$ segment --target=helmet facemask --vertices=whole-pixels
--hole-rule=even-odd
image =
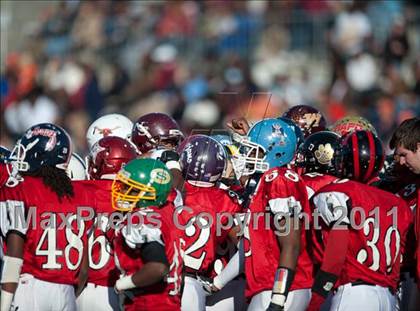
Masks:
[[[270,167],[269,163],[265,161],[266,156],[266,152],[264,148],[260,145],[252,142],[245,138],[240,141],[240,146],[238,152],[232,156],[232,162],[233,168],[238,179],[243,176],[248,176],[258,172],[263,173],[267,171]]]
[[[25,161],[27,150],[24,145],[20,144],[20,139],[16,144],[11,153],[9,158],[12,162],[14,167],[20,172],[25,172],[29,170],[29,163]]]
[[[113,209],[121,211],[130,212],[137,207],[137,205],[140,200],[149,201],[153,205],[156,199],[156,190],[154,187],[143,184],[135,181],[129,178],[127,172],[121,170],[117,175],[112,185],[112,205]]]

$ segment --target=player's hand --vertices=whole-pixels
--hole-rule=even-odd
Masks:
[[[120,291],[115,284],[114,286],[113,289],[114,287],[114,292],[118,295],[123,293],[123,291]]]
[[[265,310],[268,311],[284,311],[284,306],[281,306],[277,304],[275,304],[272,302],[271,301],[267,309]]]
[[[219,291],[219,287],[218,289],[213,283],[211,279],[205,279],[198,276],[197,275],[197,279],[200,283],[206,293],[207,296],[211,295]]]
[[[179,156],[177,152],[173,150],[167,150],[163,151],[159,158],[163,163],[166,163],[170,161],[179,161]]]
[[[241,135],[247,135],[248,132],[250,127],[248,121],[243,117],[235,119],[234,119],[226,124],[228,128]]]

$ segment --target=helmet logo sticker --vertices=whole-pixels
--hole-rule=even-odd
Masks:
[[[27,131],[25,135],[28,139],[34,136],[38,135],[48,137],[49,139],[45,147],[45,151],[49,151],[53,150],[57,143],[56,131],[51,129],[35,128],[35,129]]]
[[[94,133],[95,135],[95,131],[96,131],[100,132],[98,133],[104,136],[105,137],[110,136],[113,132],[114,131],[119,128],[121,127],[119,126],[117,126],[111,129],[112,128],[99,128],[95,126],[94,129],[93,135]]]
[[[324,145],[322,144],[320,144],[318,148],[314,153],[316,158],[317,158],[318,162],[324,165],[329,164],[332,159],[334,154],[334,150],[331,145],[331,144],[328,143]]]
[[[319,123],[321,119],[321,114],[319,113],[305,113],[302,117],[305,123],[305,128],[310,129],[310,128],[319,126]]]
[[[190,144],[188,144],[184,150],[185,154],[186,152],[187,159],[187,163],[191,163],[192,161],[192,145]]]
[[[151,180],[153,182],[159,184],[167,184],[171,181],[171,177],[169,173],[163,169],[161,168],[155,168],[157,169],[153,169],[150,174]]]
[[[279,144],[281,146],[285,145],[285,136],[284,129],[278,124],[273,124],[272,127],[272,136],[280,139]]]
[[[136,124],[136,128],[138,129],[140,135],[144,135],[148,136],[149,127],[147,126],[145,122],[141,122]]]

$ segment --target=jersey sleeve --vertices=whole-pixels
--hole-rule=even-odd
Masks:
[[[3,236],[5,236],[12,231],[24,236],[26,235],[28,228],[28,223],[26,217],[26,208],[24,199],[21,195],[20,197],[19,194],[18,188],[12,188],[4,187],[0,192],[0,223],[1,229]]]
[[[154,226],[143,224],[139,226],[131,225],[125,225],[122,229],[122,234],[124,238],[126,243],[129,247],[133,249],[137,248],[146,243],[157,242],[162,245],[164,245],[162,238],[161,239],[162,234],[160,229]]]
[[[263,176],[264,186],[268,188],[266,192],[269,194],[268,201],[268,209],[274,214],[279,214],[279,213],[292,216],[299,216],[302,212],[302,206],[306,204],[307,196],[306,188],[301,178],[295,173],[289,170],[283,171],[272,170],[270,174]]]
[[[316,194],[313,198],[313,202],[317,211],[318,211],[324,221],[328,226],[338,221],[343,224],[350,224],[348,206],[349,197],[345,193],[333,191],[329,192],[323,192]]]

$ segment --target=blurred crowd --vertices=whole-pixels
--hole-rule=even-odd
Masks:
[[[1,133],[0,144],[9,147],[28,127],[41,122],[52,122],[63,125],[70,133],[79,153],[84,154],[87,149],[85,134],[90,123],[102,114],[115,112],[124,114],[134,121],[143,114],[159,111],[172,115],[188,133],[195,129],[220,128],[231,117],[243,116],[252,121],[265,117],[278,116],[291,106],[302,104],[312,105],[320,109],[331,123],[346,115],[360,115],[366,117],[375,125],[381,138],[386,142],[397,125],[403,120],[420,114],[420,6],[414,1],[313,1],[309,0],[273,1],[68,1],[54,2],[39,17],[36,26],[21,45],[20,50],[9,53],[1,73]]]

